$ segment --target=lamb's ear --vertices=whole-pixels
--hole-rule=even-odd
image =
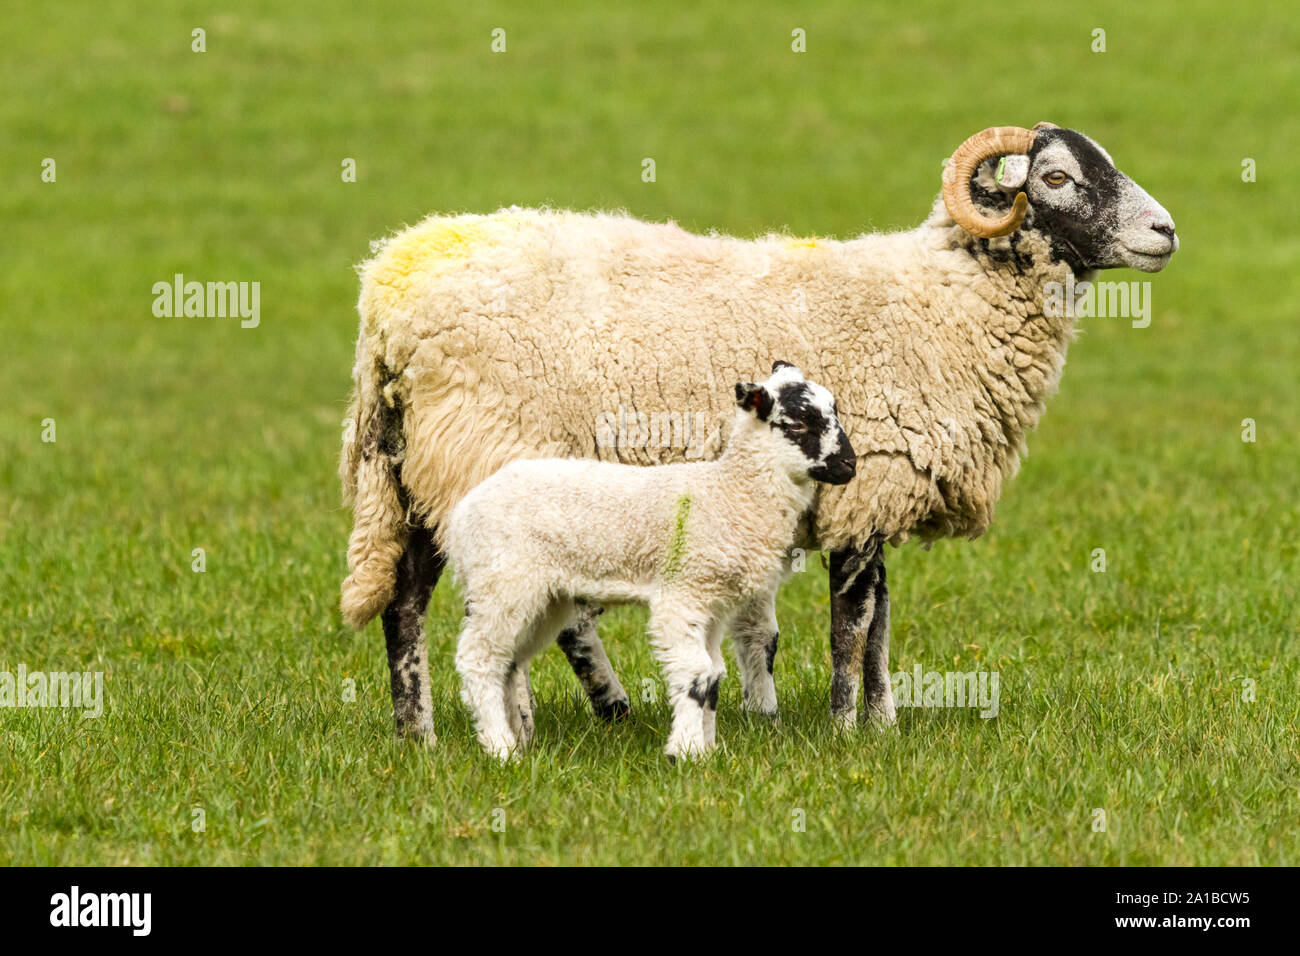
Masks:
[[[766,421],[770,415],[774,404],[773,396],[762,384],[754,383],[737,383],[735,387],[737,406],[743,410],[753,412],[759,420]]]
[[[1014,154],[1002,157],[995,170],[994,177],[996,184],[1004,191],[1011,191],[1020,189],[1027,180],[1030,167],[1029,156],[1021,154]]]
[[[779,370],[783,368],[789,368],[794,369],[796,373],[802,374],[798,368],[791,363],[781,360],[775,360],[771,369],[771,374],[775,374]]]

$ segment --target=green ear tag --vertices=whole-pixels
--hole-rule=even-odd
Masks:
[[[1003,177],[1006,160],[1006,155],[1000,158],[995,175],[995,182],[1001,185]]]

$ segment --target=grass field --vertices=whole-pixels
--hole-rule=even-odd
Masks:
[[[1299,21],[1289,3],[1104,2],[1078,14],[1035,3],[906,6],[824,2],[811,11],[719,3],[619,12],[600,2],[563,4],[563,14],[489,4],[278,3],[276,13],[187,2],[144,8],[119,2],[14,6],[7,14],[1,107],[0,671],[104,671],[105,715],[94,721],[64,710],[0,708],[0,863],[1293,864],[1300,860],[1300,650],[1297,635],[1300,442]],[[903,709],[896,731],[831,734],[826,577],[816,556],[781,592],[780,725],[741,715],[735,667],[722,692],[716,760],[674,769],[663,758],[667,705],[643,703],[622,726],[596,724],[557,651],[538,661],[539,741],[523,763],[499,769],[478,752],[450,663],[460,604],[447,583],[436,592],[429,621],[438,746],[431,752],[393,740],[382,634],[346,632],[335,609],[350,515],[340,507],[335,464],[356,328],[354,271],[372,239],[435,210],[483,211],[514,203],[609,208],[747,236],[775,229],[837,237],[918,223],[939,189],[939,160],[977,128],[1043,119],[1089,131],[1175,216],[1183,248],[1153,284],[1153,323],[1086,319],[1061,386],[985,538],[891,552],[894,670],[997,670],[1001,714],[985,721],[969,710]],[[244,330],[237,319],[155,318],[151,287],[173,277],[261,282],[261,325]],[[603,618],[607,646],[629,689],[657,676],[634,609]],[[807,53],[791,52],[793,28],[806,29]],[[506,29],[507,52],[490,51],[493,28]],[[206,53],[191,52],[193,28],[206,29]],[[656,159],[656,183],[642,182],[642,158]],[[1257,182],[1242,182],[1242,159],[1256,160]],[[43,158],[56,160],[56,182],[41,181]],[[1106,53],[1091,52],[1096,27],[1106,29]],[[1095,548],[1106,550],[1107,571],[1089,569]],[[356,159],[357,182],[341,181],[346,157]]]

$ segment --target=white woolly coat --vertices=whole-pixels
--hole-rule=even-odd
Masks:
[[[717,460],[646,468],[587,460],[514,461],[469,492],[450,514],[442,538],[448,558],[474,611],[534,620],[556,595],[605,602],[669,601],[702,621],[725,617],[747,599],[776,589],[801,516],[812,503],[814,483],[804,475],[792,477],[772,446],[779,440],[767,426],[740,412],[725,453]]]
[[[822,488],[807,545],[830,549],[876,540],[980,535],[988,526],[1004,479],[1015,472],[1024,441],[1059,378],[1074,320],[1043,315],[1043,285],[1066,275],[1034,233],[993,240],[974,240],[936,202],[930,218],[913,230],[840,241],[773,236],[752,240],[689,234],[674,224],[651,224],[620,215],[512,209],[482,216],[432,217],[384,242],[363,266],[354,401],[345,430],[341,477],[356,514],[342,607],[357,627],[387,604],[409,510],[439,530],[452,508],[471,488],[507,462],[523,457],[595,457],[647,464],[685,459],[681,442],[618,448],[598,442],[600,425],[622,410],[704,414],[719,423],[725,444],[733,383],[762,376],[776,358],[794,363],[837,395],[842,423],[859,457],[857,478],[844,487]],[[999,262],[1017,240],[1020,267]],[[401,433],[381,442],[382,418]],[[390,476],[400,460],[401,494]]]

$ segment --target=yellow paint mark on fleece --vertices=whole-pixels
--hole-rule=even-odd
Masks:
[[[787,241],[786,247],[790,249],[803,248],[819,248],[820,237],[813,236],[805,238],[792,238]]]
[[[392,315],[404,313],[407,297],[418,284],[426,281],[451,262],[468,259],[476,249],[493,240],[494,226],[508,225],[509,215],[483,216],[433,217],[390,239],[374,259],[365,266],[362,310],[372,331],[385,326]]]
[[[409,231],[393,240],[381,255],[374,279],[384,284],[396,286],[434,265],[440,260],[465,258],[470,255],[475,245],[482,243],[486,239],[487,231],[482,220],[434,219]]]
[[[685,560],[686,542],[686,527],[691,505],[691,499],[687,493],[678,498],[673,530],[666,552],[663,574],[665,580],[671,580],[680,574]]]

